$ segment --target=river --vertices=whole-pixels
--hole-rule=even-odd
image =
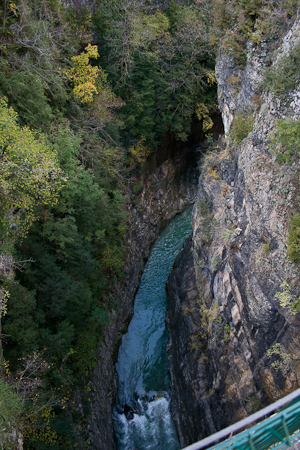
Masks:
[[[156,241],[151,250],[134,303],[134,314],[128,328],[128,332],[123,336],[118,358],[117,369],[119,379],[118,398],[113,411],[114,424],[119,450],[179,450],[180,446],[172,419],[169,410],[169,383],[166,349],[168,337],[166,327],[167,296],[165,288],[168,277],[172,269],[175,259],[188,236],[192,233],[191,218],[192,206],[172,220],[168,227]]]

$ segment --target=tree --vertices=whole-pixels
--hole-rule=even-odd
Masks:
[[[34,211],[34,206],[43,204],[48,205],[55,204],[59,192],[65,180],[59,167],[56,154],[51,147],[47,146],[42,135],[35,134],[29,129],[25,127],[21,128],[17,122],[17,115],[12,108],[8,108],[6,100],[2,98],[0,102],[0,193],[2,214],[1,221],[1,239],[5,241],[8,232],[10,236],[18,234],[24,236],[35,218]]]
[[[1,24],[1,34],[4,34],[6,30],[7,24],[9,24],[18,17],[18,8],[15,3],[16,2],[5,0],[3,0],[3,1],[0,7],[0,19],[2,23]]]
[[[207,8],[203,11],[203,5],[198,6],[180,7],[173,2],[167,15],[160,12],[149,14],[138,0],[126,0],[112,16],[110,24],[103,36],[106,42],[107,54],[105,68],[113,81],[115,92],[127,103],[120,112],[126,126],[125,131],[126,141],[130,144],[142,136],[146,137],[147,146],[155,148],[161,136],[168,132],[173,132],[179,140],[186,140],[197,108],[197,104],[204,104],[210,112],[216,107],[216,86],[212,81],[214,77],[214,54],[210,44],[209,27],[209,16]]]
[[[74,85],[74,94],[75,98],[80,100],[82,103],[91,102],[95,94],[99,94],[96,86],[96,82],[101,80],[102,82],[106,81],[107,76],[104,71],[100,67],[96,66],[92,67],[89,63],[89,58],[95,58],[99,57],[97,46],[93,46],[89,43],[84,52],[71,58],[73,62],[74,67],[69,70],[69,74],[72,78]]]
[[[77,56],[72,57],[74,65],[67,73],[72,77],[74,85],[74,96],[78,101],[74,106],[73,126],[78,134],[82,137],[79,153],[83,165],[87,166],[99,163],[119,176],[119,171],[123,161],[123,152],[114,138],[115,129],[120,125],[120,120],[117,120],[114,111],[124,105],[123,101],[115,95],[107,81],[107,73],[99,66],[91,66],[88,59],[100,57],[96,46],[88,45],[83,53]]]
[[[0,379],[0,438],[2,443],[1,435],[4,433],[10,432],[12,427],[18,425],[20,415],[22,411],[23,407],[22,400],[21,396],[15,394],[10,386],[4,380]]]

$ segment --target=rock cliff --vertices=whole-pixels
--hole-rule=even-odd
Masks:
[[[169,309],[168,313],[170,373],[173,387],[171,406],[182,446],[192,443],[239,420],[299,387],[300,375],[300,313],[295,314],[279,300],[283,282],[287,282],[289,296],[299,297],[299,268],[287,257],[287,239],[290,217],[299,211],[298,189],[300,165],[296,157],[291,164],[278,164],[271,143],[277,119],[289,117],[293,119],[300,117],[299,99],[300,91],[299,85],[284,101],[263,90],[261,85],[267,60],[272,57],[275,64],[299,42],[300,25],[297,20],[272,53],[264,42],[258,48],[249,43],[247,50],[247,64],[243,70],[235,66],[233,59],[219,53],[216,69],[219,103],[227,137],[217,143],[204,157],[197,198],[193,211],[193,241],[187,245],[175,264],[175,269],[168,282]],[[232,136],[233,122],[242,112],[251,130],[239,143]],[[238,89],[227,81],[232,76],[239,80]]]

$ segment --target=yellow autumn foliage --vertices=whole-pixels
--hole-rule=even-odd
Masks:
[[[98,58],[99,54],[96,45],[88,44],[84,51],[77,56],[73,56],[72,59],[74,66],[68,71],[68,75],[72,78],[74,85],[74,96],[82,103],[92,102],[95,95],[99,93],[99,85],[101,88],[101,83],[106,81],[107,76],[102,68],[97,66],[92,66],[89,62],[89,58]]]
[[[25,437],[25,441],[28,437],[33,441],[40,441],[47,444],[51,446],[56,444],[58,436],[56,431],[51,428],[51,421],[55,416],[54,412],[51,407],[45,407],[42,411],[31,416],[29,420],[29,425],[26,430]]]
[[[146,146],[144,144],[146,140],[145,136],[141,136],[139,140],[137,142],[130,146],[129,151],[128,164],[129,166],[133,166],[137,163],[141,165],[145,164],[146,160],[150,153],[150,149]]]
[[[198,103],[196,109],[196,115],[199,120],[203,120],[202,126],[204,132],[208,131],[209,129],[213,127],[213,122],[209,115],[209,111],[207,107],[204,103]]]

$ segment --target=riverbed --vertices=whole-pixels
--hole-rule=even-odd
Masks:
[[[119,381],[118,398],[113,413],[115,428],[119,450],[178,450],[180,447],[175,428],[169,410],[169,393],[170,383],[168,375],[166,348],[168,337],[166,327],[166,319],[167,299],[165,287],[167,279],[172,269],[175,260],[185,241],[192,232],[191,219],[191,206],[181,214],[175,217],[164,232],[157,239],[151,250],[134,303],[134,314],[128,328],[128,332],[123,336],[118,358],[117,367]]]

